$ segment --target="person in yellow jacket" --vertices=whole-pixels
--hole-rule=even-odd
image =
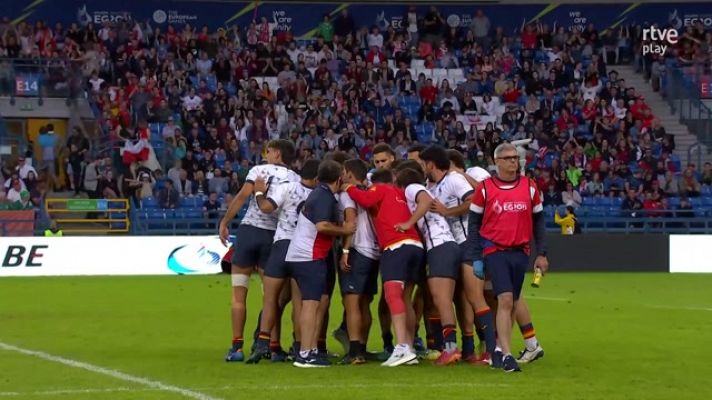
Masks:
[[[58,229],[56,221],[52,220],[50,224],[49,228],[44,231],[44,236],[47,237],[61,237],[64,235],[63,234],[62,230]]]
[[[561,235],[572,235],[576,232],[576,228],[577,220],[576,215],[572,206],[567,206],[565,216],[560,216],[558,208],[555,213],[555,218],[554,222],[561,227]]]

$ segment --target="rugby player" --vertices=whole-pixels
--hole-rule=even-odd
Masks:
[[[406,231],[416,224],[423,238],[427,252],[427,281],[442,324],[443,350],[439,357],[435,360],[434,365],[447,365],[455,363],[460,360],[461,354],[457,347],[455,317],[453,311],[452,304],[456,281],[460,273],[460,250],[451,232],[447,221],[440,215],[430,211],[434,198],[424,186],[425,180],[422,172],[414,169],[406,168],[399,172],[397,178],[397,185],[404,189],[409,208],[413,214],[408,221],[396,225],[396,229],[400,231]]]
[[[232,291],[232,305],[231,310],[233,339],[230,349],[225,357],[225,361],[244,361],[243,338],[246,315],[246,301],[250,275],[257,268],[264,268],[269,257],[278,220],[276,215],[263,213],[254,201],[250,201],[247,212],[241,221],[235,236],[231,271]],[[287,166],[293,162],[295,154],[294,146],[290,141],[280,139],[269,141],[265,158],[268,164],[258,165],[251,168],[240,191],[234,198],[219,225],[219,236],[225,246],[229,239],[229,224],[246,202],[254,195],[262,195],[266,193],[254,192],[254,183],[259,175],[267,181],[267,191],[283,183],[299,182],[299,176]]]
[[[483,332],[488,355],[495,351],[496,341],[492,313],[484,297],[484,281],[473,274],[471,263],[473,258],[471,249],[466,246],[468,221],[467,215],[474,190],[463,174],[450,170],[450,162],[446,150],[442,147],[434,145],[422,150],[420,157],[426,167],[426,175],[433,184],[431,191],[435,198],[431,210],[445,217],[448,222],[451,231],[461,250],[461,275],[464,292],[470,305],[474,310],[476,319]],[[474,362],[474,338],[467,335],[466,329],[472,329],[468,326],[463,328],[463,356]]]
[[[366,345],[372,321],[370,309],[370,304],[378,289],[378,264],[381,253],[370,216],[367,210],[357,205],[345,191],[339,194],[339,203],[344,216],[344,220],[348,222],[356,222],[357,228],[355,234],[344,237],[342,254],[339,264],[339,281],[345,310],[349,343],[347,355],[341,360],[341,364],[362,364],[366,362]],[[367,181],[366,176],[368,171],[365,163],[357,159],[344,161],[344,182],[356,182],[366,188]]]
[[[279,325],[281,317],[279,302],[280,293],[284,289],[289,277],[287,264],[285,259],[289,245],[295,233],[299,213],[308,196],[317,184],[317,174],[320,162],[316,160],[307,160],[302,167],[300,175],[301,181],[282,184],[273,189],[268,195],[260,194],[255,197],[260,210],[268,215],[278,210],[278,223],[271,252],[264,269],[263,280],[263,305],[258,338],[252,353],[246,363],[256,363],[267,356],[271,356],[272,361],[283,361],[281,353],[270,347],[270,335],[274,327]],[[255,192],[260,193],[267,192],[266,182],[261,176],[255,180]]]

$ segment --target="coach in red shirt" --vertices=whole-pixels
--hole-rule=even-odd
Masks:
[[[528,264],[530,251],[529,244],[534,236],[536,244],[537,257],[534,266],[544,272],[548,269],[544,236],[545,232],[545,224],[542,201],[536,183],[528,177],[519,175],[519,157],[515,146],[509,143],[504,143],[497,146],[494,153],[498,176],[485,180],[475,193],[470,207],[468,243],[474,250],[475,258],[473,264],[475,274],[482,276],[485,269],[491,278],[493,289],[498,301],[496,320],[497,333],[502,351],[493,355],[493,366],[499,366],[500,360],[505,372],[520,371],[519,367],[511,352],[510,346],[512,329],[512,312],[519,298]]]

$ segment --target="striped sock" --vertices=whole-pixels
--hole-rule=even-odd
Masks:
[[[492,313],[489,307],[475,311],[475,317],[484,333],[485,340],[487,352],[491,354],[494,352],[496,344],[496,340],[493,317]]]
[[[269,348],[271,352],[280,352],[282,351],[281,344],[279,341],[270,341],[269,344]]]
[[[445,325],[447,326],[443,326],[442,333],[443,339],[444,337],[444,342],[446,345],[450,345],[451,348],[453,346],[451,345],[456,343],[456,329],[455,325]]]
[[[528,350],[534,350],[538,346],[538,342],[536,338],[535,332],[532,322],[524,325],[520,325],[520,330],[525,341],[525,345]]]
[[[440,318],[429,318],[428,323],[430,326],[430,330],[433,337],[433,348],[439,350],[443,348],[444,341],[443,332],[443,327]]]
[[[232,346],[231,348],[233,352],[234,352],[243,348],[243,337],[241,336],[237,336],[232,338]]]

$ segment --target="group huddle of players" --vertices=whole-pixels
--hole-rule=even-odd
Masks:
[[[537,341],[528,308],[520,293],[523,278],[502,277],[489,281],[493,269],[505,274],[509,267],[492,268],[487,261],[487,248],[482,249],[489,215],[477,200],[478,189],[483,202],[490,173],[478,166],[466,170],[462,153],[437,146],[414,145],[408,152],[408,160],[396,160],[394,151],[384,143],[373,148],[373,167],[339,152],[329,154],[323,161],[311,160],[304,162],[299,174],[290,169],[296,151],[289,140],[273,140],[267,146],[266,163],[251,168],[243,186],[220,223],[220,238],[227,243],[229,223],[247,201],[248,209],[239,226],[231,253],[233,340],[226,361],[242,361],[247,292],[250,274],[258,270],[262,278],[263,301],[258,330],[247,363],[256,363],[261,360],[286,361],[289,357],[297,367],[323,367],[331,365],[325,345],[329,303],[338,279],[344,307],[343,324],[333,333],[347,351],[340,364],[362,364],[377,358],[385,366],[413,365],[426,358],[438,366],[460,362],[487,365],[510,372],[520,370],[518,364],[531,362],[543,356],[543,350]],[[381,279],[378,315],[385,352],[376,354],[365,351],[372,322],[371,305],[379,291],[379,272]],[[283,351],[279,342],[282,311],[291,300],[293,308],[294,341],[290,355]],[[495,312],[501,292],[515,293],[508,307],[508,329],[495,329]],[[512,320],[517,321],[526,345],[516,359],[509,350]],[[532,229],[531,222],[516,250],[528,256]],[[539,207],[535,186],[524,176],[524,193],[532,192],[532,208]],[[495,151],[506,155],[500,159],[511,162],[516,151],[511,144]],[[518,236],[517,227],[508,227],[492,234]],[[426,344],[417,336],[421,319],[425,322]],[[457,325],[461,332],[461,348],[457,343]],[[508,190],[521,186],[518,179]],[[475,333],[480,341],[476,349],[474,339]]]

